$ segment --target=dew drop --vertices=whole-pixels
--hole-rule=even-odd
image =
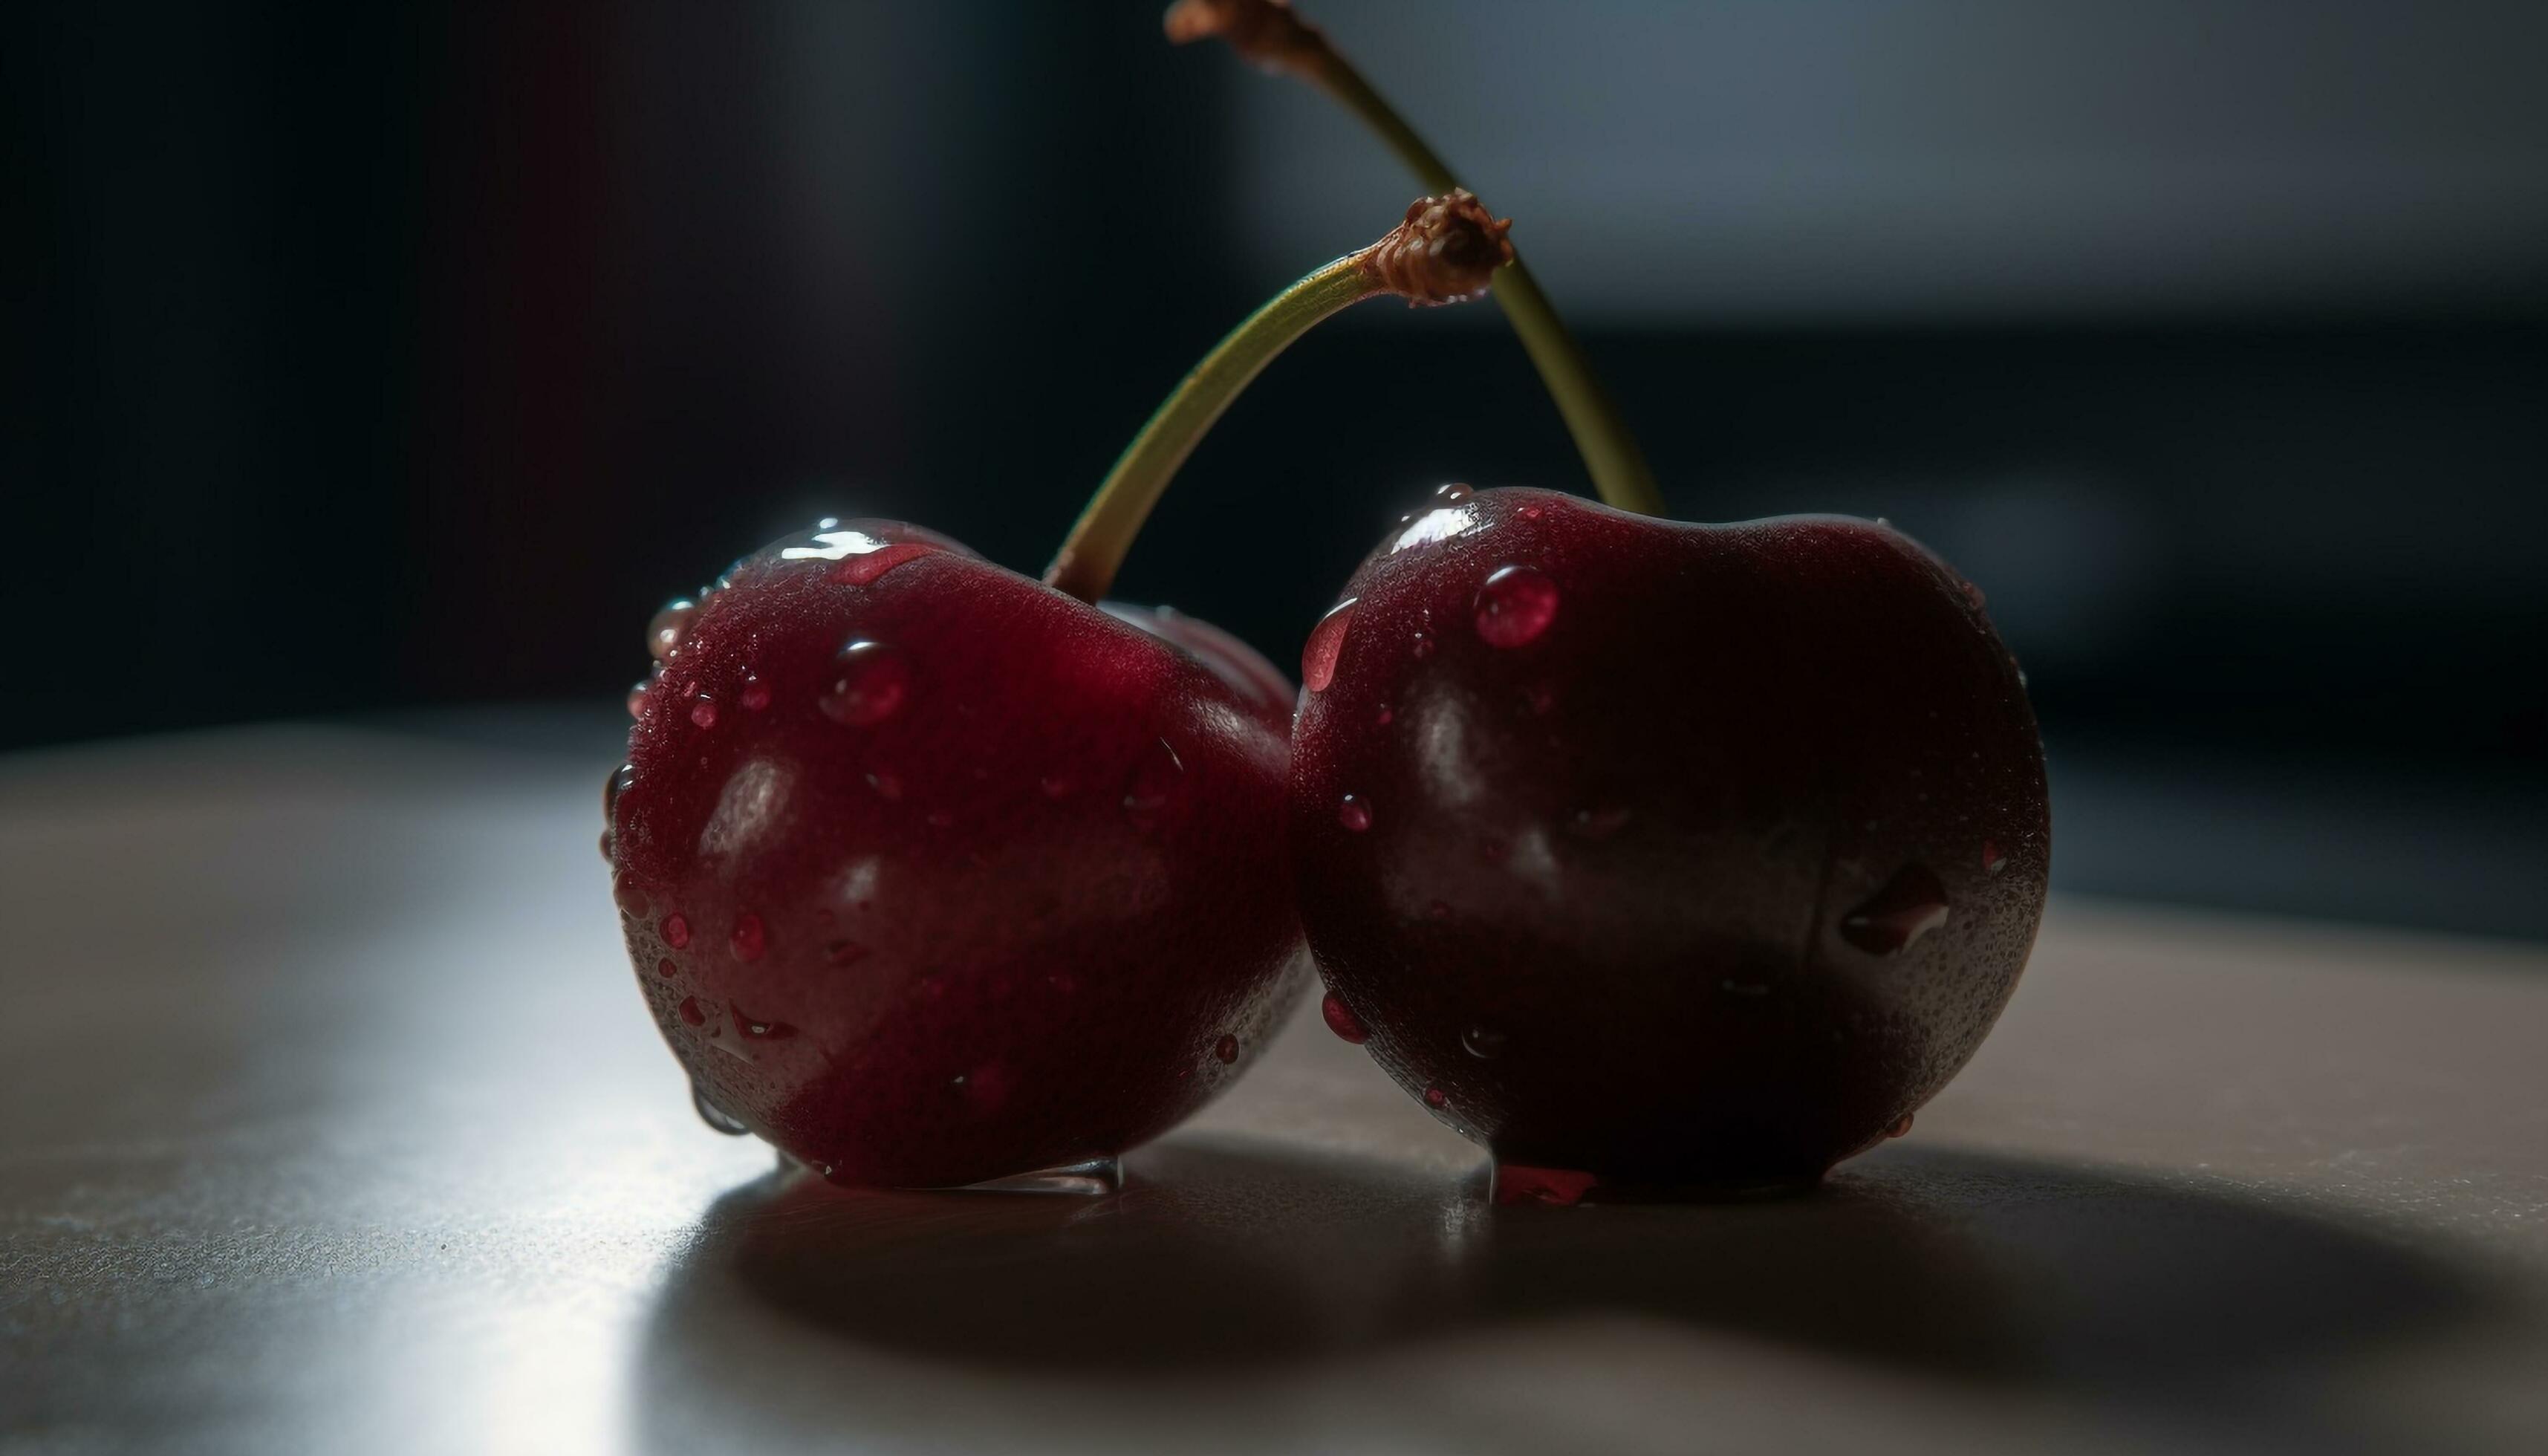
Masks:
[[[601,857],[606,863],[615,862],[615,835],[611,829],[605,828],[598,837],[598,846]]]
[[[1436,645],[1431,633],[1420,630],[1413,634],[1410,652],[1417,660],[1427,659],[1434,654]]]
[[[1367,802],[1348,792],[1340,801],[1338,812],[1338,822],[1348,831],[1358,833],[1368,830],[1372,821],[1372,815]]]
[[[1135,767],[1128,777],[1122,800],[1123,808],[1138,821],[1149,821],[1164,813],[1169,808],[1179,792],[1184,773],[1182,763],[1170,745],[1159,738]]]
[[[660,926],[660,932],[666,944],[676,950],[687,948],[690,940],[690,927],[685,917],[678,912],[665,917]]]
[[[1475,621],[1478,634],[1491,645],[1502,649],[1519,648],[1541,638],[1555,617],[1560,596],[1554,582],[1532,567],[1508,565],[1491,575],[1478,592],[1475,603]]]
[[[1374,721],[1377,726],[1387,727],[1394,721],[1394,710],[1388,706],[1384,705],[1377,710]]]
[[[738,694],[738,700],[746,710],[756,712],[766,709],[772,700],[770,686],[755,676],[748,676]]]
[[[702,1026],[708,1017],[695,996],[686,996],[679,1005],[679,1013],[683,1022],[693,1027]]]
[[[1323,691],[1331,682],[1336,665],[1358,598],[1347,598],[1330,609],[1314,628],[1305,645],[1301,665],[1304,685],[1312,692]]]
[[[1339,1039],[1351,1045],[1363,1045],[1368,1039],[1368,1031],[1350,1009],[1331,991],[1322,998],[1321,1015],[1327,1027]]]
[[[631,719],[642,718],[646,694],[652,680],[641,680],[631,685],[624,701]]]
[[[632,764],[623,763],[606,777],[603,792],[602,805],[606,822],[613,819],[617,802],[621,795],[634,785],[636,774]]]
[[[689,720],[701,730],[713,728],[717,722],[718,711],[713,699],[702,693],[695,698],[689,710]]]
[[[1981,866],[1986,874],[1997,875],[2004,868],[2007,857],[1994,841],[1984,840],[1981,846]]]
[[[1905,1113],[1887,1128],[1886,1137],[1898,1138],[1905,1136],[1913,1129],[1914,1119],[1913,1114]]]
[[[715,1132],[729,1136],[746,1136],[750,1131],[747,1126],[711,1101],[702,1090],[693,1084],[693,1108],[704,1124]]]
[[[744,912],[735,919],[730,936],[730,948],[739,960],[752,961],[759,959],[765,952],[767,945],[766,929],[760,916],[751,912]]]
[[[1462,1036],[1463,1048],[1471,1055],[1483,1059],[1492,1059],[1502,1054],[1507,1042],[1507,1036],[1502,1032],[1482,1025],[1470,1027]]]
[[[1233,1035],[1225,1035],[1219,1039],[1214,1047],[1214,1056],[1225,1064],[1233,1064],[1237,1058],[1239,1046],[1238,1039]]]
[[[1447,483],[1437,487],[1433,494],[1433,499],[1445,504],[1457,504],[1469,500],[1476,494],[1471,486],[1461,483]]]
[[[1536,504],[1527,504],[1520,507],[1517,513],[1520,519],[1534,521],[1540,519],[1544,512],[1543,507]]]
[[[624,913],[632,917],[644,915],[649,907],[648,897],[641,886],[628,874],[624,872],[615,876],[613,882],[613,897],[615,902]]]
[[[1986,597],[1981,588],[1966,580],[1960,584],[1962,593],[1971,608],[1977,612],[1986,609]]]
[[[834,942],[827,946],[825,956],[827,963],[836,966],[847,966],[864,958],[867,954],[867,948],[855,941],[844,940]]]
[[[1422,1099],[1427,1107],[1438,1110],[1447,1104],[1447,1095],[1443,1089],[1438,1086],[1427,1086],[1422,1093]]]
[[[845,556],[831,572],[831,580],[836,583],[863,587],[870,585],[897,567],[921,556],[932,554],[938,549],[930,544],[911,542],[896,542],[866,552]]]
[[[669,660],[678,650],[695,620],[698,610],[696,602],[686,598],[676,598],[665,605],[651,619],[646,630],[648,652],[658,662]]]
[[[1852,945],[1872,955],[1892,955],[1904,950],[1927,933],[1947,923],[1950,911],[1946,893],[1936,874],[1922,864],[1905,864],[1880,889],[1842,919],[1839,934]]]
[[[884,644],[862,640],[849,643],[839,654],[834,665],[834,679],[817,701],[825,715],[846,726],[868,727],[887,720],[900,709],[909,691],[910,668],[903,654]]]
[[[1536,1203],[1559,1207],[1575,1207],[1599,1186],[1596,1176],[1587,1171],[1499,1163],[1494,1170],[1494,1201],[1499,1205]]]
[[[745,1039],[759,1041],[786,1040],[797,1035],[797,1029],[790,1024],[755,1018],[738,1005],[729,1003],[729,1009],[737,1029]]]
[[[660,977],[671,978],[678,974],[679,967],[675,961],[668,957],[659,959],[656,969]]]

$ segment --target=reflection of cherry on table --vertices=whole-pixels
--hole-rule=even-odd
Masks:
[[[1694,1448],[2542,1449],[2548,1423],[2548,952],[2070,902],[2056,907],[2018,998],[1989,1045],[1904,1139],[1848,1165],[1811,1199],[1725,1207],[1488,1208],[1477,1157],[1305,1012],[1264,1066],[1193,1125],[1132,1157],[1120,1196],[852,1195],[772,1175],[766,1149],[703,1130],[629,987],[594,840],[601,761],[346,731],[270,728],[0,760],[0,914],[10,1048],[0,1067],[0,1445],[168,1450],[625,1449],[1675,1451]]]

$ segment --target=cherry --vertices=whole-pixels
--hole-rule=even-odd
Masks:
[[[2022,682],[1969,584],[1881,522],[1802,516],[1712,527],[1665,522],[1642,458],[1552,308],[1516,261],[1495,288],[1574,434],[1606,509],[1543,492],[1453,489],[1366,562],[1308,643],[1295,735],[1292,834],[1302,915],[1330,989],[1325,1018],[1446,1121],[1488,1143],[1499,1160],[1499,1197],[1572,1202],[1592,1191],[1721,1189],[1809,1183],[1839,1159],[1910,1129],[1911,1114],[1972,1055],[2023,969],[2045,898],[2048,820],[2041,748]],[[1219,37],[1258,64],[1317,85],[1357,115],[1431,188],[1455,186],[1450,167],[1285,0],[1178,0],[1165,19],[1172,41]]]
[[[611,809],[620,900],[645,998],[706,1104],[842,1182],[956,1185],[1112,1155],[1171,1126],[1240,1070],[1216,1047],[1258,1050],[1297,984],[1300,945],[1278,847],[1290,691],[1265,660],[1203,623],[1128,607],[1095,608],[900,523],[853,520],[780,541],[745,559],[701,604],[645,698]]]
[[[712,591],[660,612],[646,633],[659,670],[634,695],[629,760],[604,792],[615,895],[641,991],[712,1127],[758,1134],[835,1182],[902,1186],[966,1185],[1103,1161],[1172,1126],[1246,1068],[1306,977],[1282,836],[1293,688],[1263,658],[1210,624],[1169,611],[1098,604],[1148,504],[1230,397],[1294,336],[1349,303],[1387,293],[1436,303],[1476,293],[1502,256],[1502,228],[1465,195],[1419,203],[1383,242],[1318,270],[1239,328],[1198,367],[1129,448],[1042,584],[993,565],[948,539],[897,521],[828,521],[742,559]]]
[[[1807,1182],[1899,1125],[1969,1058],[2015,986],[2045,901],[2048,821],[2041,746],[2017,672],[1972,590],[1935,557],[1885,524],[1822,515],[1704,526],[1640,517],[1547,491],[1453,489],[1367,559],[1311,641],[1294,740],[1291,834],[1301,915],[1335,1001],[1329,1025],[1352,1030],[1393,1077],[1505,1163],[1630,1185],[1738,1187]]]

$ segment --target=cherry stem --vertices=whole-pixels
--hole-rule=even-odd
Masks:
[[[1396,228],[1372,245],[1319,268],[1265,304],[1215,346],[1171,393],[1123,452],[1071,529],[1043,578],[1046,585],[1092,603],[1106,593],[1141,525],[1172,478],[1229,405],[1275,357],[1322,320],[1367,298],[1403,296],[1413,306],[1459,303],[1484,293],[1512,257],[1504,221],[1495,220],[1471,194],[1454,189],[1441,198],[1418,199]]]
[[[1163,20],[1169,41],[1179,44],[1217,36],[1261,68],[1290,75],[1321,89],[1362,120],[1429,190],[1444,193],[1460,186],[1448,164],[1335,48],[1321,32],[1294,14],[1286,0],[1176,0]],[[1617,409],[1556,310],[1518,257],[1494,279],[1494,291],[1573,437],[1599,498],[1613,507],[1653,516],[1667,513],[1652,471]]]

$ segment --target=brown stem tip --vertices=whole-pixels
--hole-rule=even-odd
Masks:
[[[1175,45],[1220,38],[1244,59],[1270,72],[1312,76],[1330,48],[1322,33],[1297,16],[1286,0],[1175,0],[1162,17],[1166,38]]]
[[[1511,221],[1495,219],[1472,193],[1455,188],[1441,197],[1419,199],[1410,205],[1402,224],[1356,256],[1366,274],[1384,291],[1408,298],[1411,307],[1453,304],[1473,299],[1489,291],[1496,270],[1513,261],[1514,249],[1506,236]]]

